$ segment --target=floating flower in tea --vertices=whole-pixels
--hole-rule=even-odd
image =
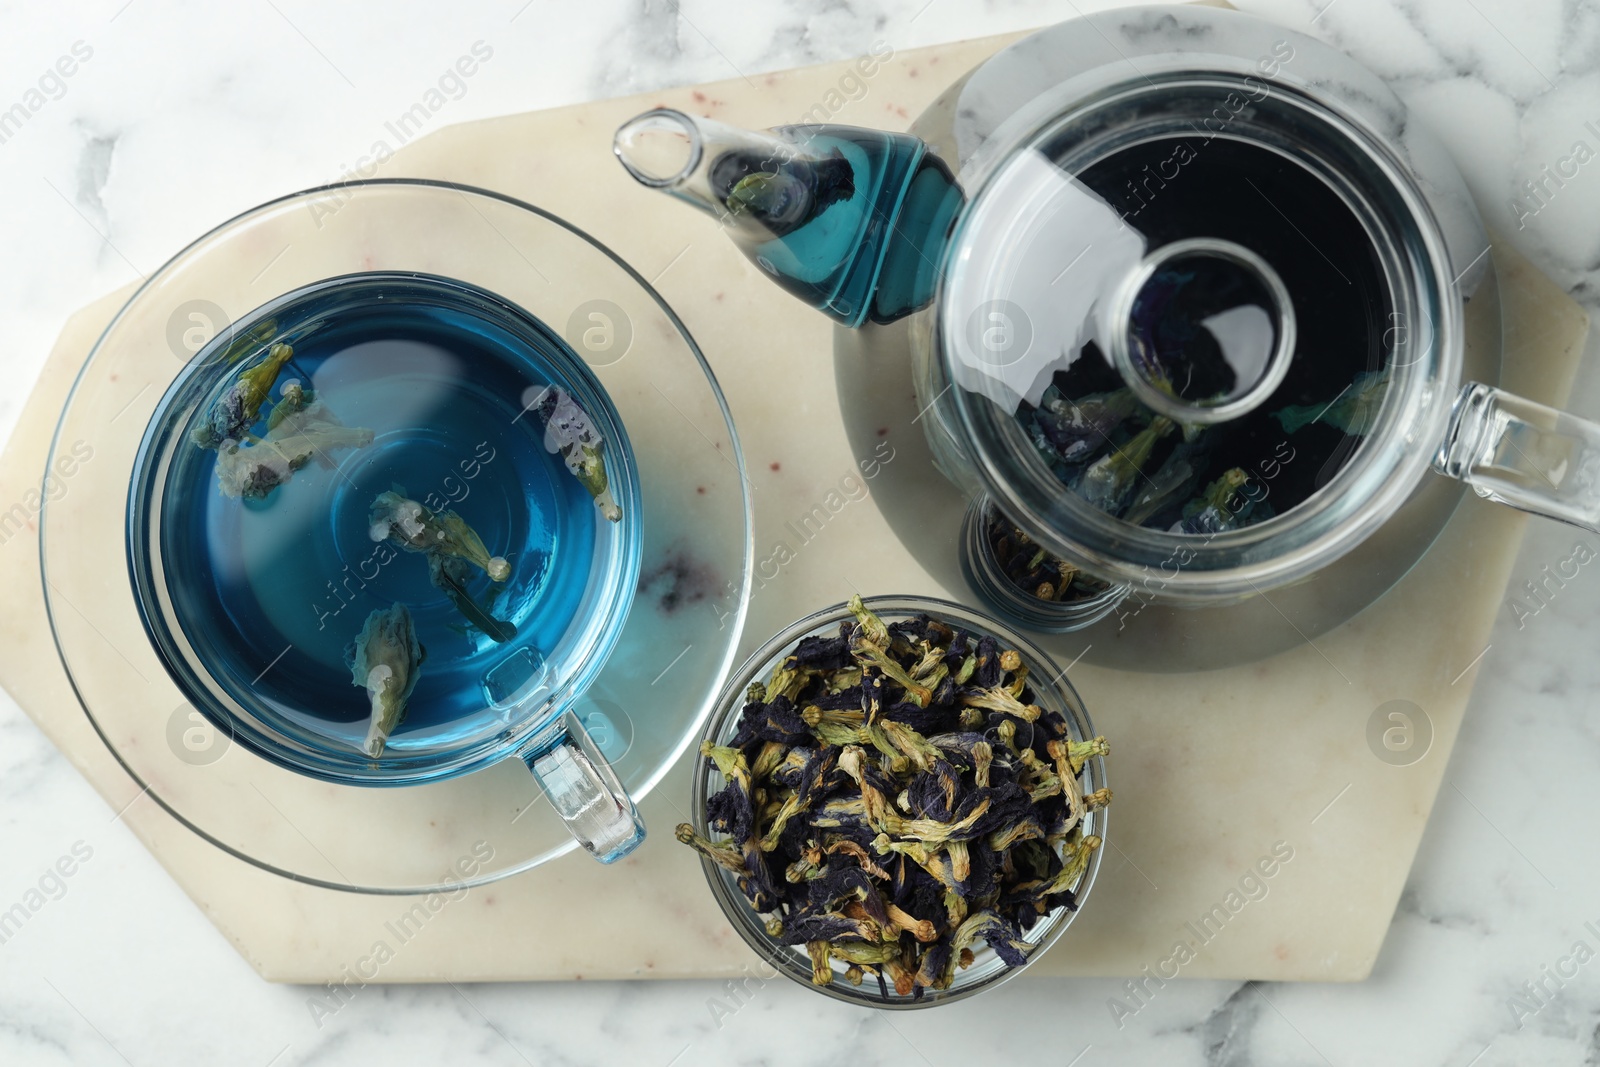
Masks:
[[[592,496],[605,518],[613,523],[621,520],[621,511],[610,494],[604,455],[604,440],[585,411],[568,393],[556,386],[548,386],[528,406],[539,414],[546,427],[545,446],[550,453],[561,455],[568,469]]]
[[[370,429],[344,427],[321,402],[314,400],[297,381],[286,382],[280,399],[268,416],[268,432],[264,438],[243,442],[229,438],[218,447],[217,471],[221,490],[224,496],[262,500],[315,457],[331,469],[334,451],[365,447],[375,438]]]
[[[809,636],[778,664],[768,682],[754,684],[729,746],[702,745],[726,784],[706,801],[707,822],[725,841],[710,841],[683,823],[676,836],[731,874],[778,944],[806,947],[817,985],[834,981],[833,960],[846,964],[845,979],[858,985],[868,973],[903,996],[950,987],[958,969],[975,961],[971,946],[983,939],[1010,966],[1022,965],[1032,948],[1024,935],[1043,915],[1058,907],[1076,908],[1074,892],[1100,839],[1083,831],[1083,815],[1111,801],[1107,789],[1084,796],[1078,778],[1086,761],[1109,750],[1103,738],[1075,742],[1065,717],[1036,703],[1022,656],[924,615],[886,625],[856,597],[838,636]]]
[[[475,565],[496,582],[503,582],[510,576],[511,568],[506,558],[491,555],[479,535],[454,511],[434,512],[421,503],[408,498],[404,487],[397,486],[375,498],[369,513],[371,539],[375,542],[390,541],[410,551],[456,557]]]
[[[369,512],[370,536],[374,542],[394,542],[410,552],[426,554],[432,584],[443,592],[468,621],[499,644],[515,638],[518,629],[511,623],[495,618],[473,598],[466,586],[471,577],[470,567],[476,566],[498,585],[511,576],[510,562],[499,556],[491,556],[479,534],[454,511],[435,512],[407,496],[404,487],[397,486],[375,498]]]
[[[1139,525],[1163,526],[1163,519],[1170,523],[1199,486],[1203,471],[1211,465],[1213,451],[1211,438],[1202,431],[1193,434],[1188,427],[1181,427],[1185,434],[1156,470],[1142,479],[1123,516],[1125,521]]]
[[[240,361],[269,342],[278,332],[277,320],[269,318],[244,331],[233,338],[211,362],[222,365],[231,365]]]
[[[280,343],[272,345],[264,360],[241,372],[237,378],[212,405],[202,422],[194,428],[190,437],[197,446],[208,449],[218,448],[226,441],[244,439],[248,429],[257,421],[261,410],[283,368],[294,355],[292,346]]]
[[[285,381],[280,389],[280,398],[268,413],[267,426],[269,434],[280,426],[288,417],[302,413],[313,403],[313,396],[305,388],[299,379],[292,378]]]
[[[416,686],[426,654],[417,637],[412,617],[405,605],[397,603],[388,609],[374,610],[367,618],[360,634],[347,651],[347,664],[351,667],[353,684],[366,689],[370,703],[370,723],[361,748],[366,755],[375,758],[381,755],[391,734],[404,717],[407,703]]]
[[[516,637],[518,630],[512,623],[496,618],[471,595],[465,586],[470,577],[469,564],[459,557],[430,552],[427,556],[432,584],[446,595],[459,612],[474,626],[498,643],[506,643]]]

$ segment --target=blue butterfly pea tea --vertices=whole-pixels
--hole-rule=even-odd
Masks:
[[[167,474],[163,557],[186,562],[167,576],[189,636],[220,683],[293,721],[296,733],[333,748],[355,748],[373,759],[474,732],[537,681],[546,656],[577,621],[600,543],[621,516],[607,483],[604,436],[581,402],[581,364],[561,340],[538,324],[514,319],[482,292],[411,274],[342,280],[287,297],[270,319],[240,326],[233,341],[199,363],[228,370],[199,404],[193,428]]]

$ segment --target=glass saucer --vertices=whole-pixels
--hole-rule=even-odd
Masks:
[[[730,668],[743,623],[751,569],[751,520],[742,455],[723,396],[703,356],[674,313],[636,272],[584,232],[538,208],[483,190],[436,182],[385,179],[310,190],[252,209],[196,241],[148,279],[106,329],[80,373],[56,430],[49,463],[67,492],[52,494],[39,519],[46,607],[58,651],[87,717],[115,757],[155,803],[218,848],[284,877],[341,890],[398,895],[479,884],[525,871],[577,847],[521,761],[513,757],[461,777],[422,785],[377,789],[317,780],[283,769],[227,736],[187,703],[146,637],[127,570],[128,499],[136,452],[153,412],[175,378],[220,330],[277,297],[323,279],[370,272],[414,272],[465,281],[520,307],[563,338],[598,380],[620,413],[636,455],[644,521],[641,574],[622,634],[596,680],[573,709],[635,800],[642,799],[699,733]]]

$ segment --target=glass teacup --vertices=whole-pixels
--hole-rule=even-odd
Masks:
[[[672,308],[618,252],[552,212],[498,193],[440,182],[388,178],[304,191],[246,211],[181,250],[125,300],[90,352],[58,421],[50,465],[74,463],[69,492],[53,496],[38,517],[41,575],[54,646],[88,723],[130,778],[130,800],[153,805],[214,847],[261,870],[334,890],[420,894],[509,877],[580,847],[614,858],[639,837],[633,810],[693,742],[734,659],[751,581],[752,529],[743,458],[725,399],[694,339]],[[282,564],[219,590],[209,560],[256,555]],[[208,514],[253,532],[304,528],[271,551],[206,526]],[[365,339],[363,329],[399,335],[372,359],[324,359]],[[245,384],[254,410],[218,408],[221,392]],[[543,792],[513,756],[530,757],[558,798]],[[384,668],[418,680],[390,691]]]
[[[597,675],[622,630],[639,576],[642,515],[632,448],[607,392],[565,341],[528,313],[473,285],[420,274],[370,273],[331,278],[281,296],[238,320],[196,355],[159,403],[136,459],[129,505],[129,563],[144,626],[164,665],[194,706],[238,742],[292,770],[343,784],[413,785],[466,773],[514,754],[525,760],[581,845],[606,862],[636,848],[645,831],[633,804],[571,708]]]

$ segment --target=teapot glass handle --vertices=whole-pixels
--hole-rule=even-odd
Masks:
[[[1522,510],[1600,532],[1600,425],[1481,383],[1468,383],[1459,393],[1451,413],[1448,430],[1434,460],[1435,470],[1468,483],[1479,495]]]
[[[529,755],[524,759],[570,832],[586,850],[602,863],[613,863],[636,849],[645,839],[646,829],[635,805],[618,780],[614,772],[576,715],[567,711],[562,720],[564,735],[555,747],[539,755]]]

